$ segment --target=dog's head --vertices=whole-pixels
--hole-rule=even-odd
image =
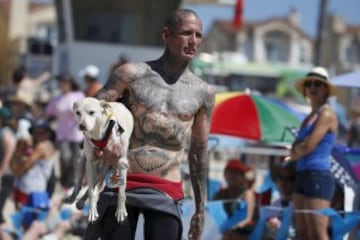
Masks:
[[[109,115],[109,112],[111,108],[109,104],[105,101],[96,99],[96,98],[87,97],[79,101],[74,103],[73,108],[74,114],[79,126],[80,131],[89,132],[93,130],[97,127],[105,123]]]

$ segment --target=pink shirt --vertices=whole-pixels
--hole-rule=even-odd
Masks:
[[[80,90],[75,92],[71,92],[66,94],[61,94],[51,99],[51,100],[46,109],[46,115],[50,116],[54,116],[56,118],[57,128],[56,127],[57,140],[62,141],[68,141],[79,142],[83,140],[83,133],[79,130],[78,125],[73,112],[73,104],[83,98],[84,98],[84,94]]]

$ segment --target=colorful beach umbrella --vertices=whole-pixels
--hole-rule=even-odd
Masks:
[[[214,109],[211,127],[211,133],[216,134],[222,134],[239,137],[252,140],[261,141],[267,143],[290,143],[294,141],[294,136],[287,131],[292,128],[298,128],[300,125],[300,119],[285,108],[265,97],[247,94],[239,94],[220,101],[218,101]]]
[[[233,91],[231,92],[227,92],[217,93],[215,96],[215,106],[230,98],[244,94],[243,92],[239,91]]]

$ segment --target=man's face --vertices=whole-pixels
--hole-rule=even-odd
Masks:
[[[93,82],[91,78],[87,76],[85,76],[84,79],[85,84],[87,85],[91,85],[92,81]]]
[[[183,18],[183,22],[176,29],[172,30],[166,29],[165,38],[166,44],[172,54],[181,58],[184,60],[189,61],[195,56],[196,52],[200,45],[202,41],[202,25],[199,19],[192,15],[188,15]]]

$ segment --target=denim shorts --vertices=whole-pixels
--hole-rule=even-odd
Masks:
[[[308,198],[316,198],[320,199],[331,200],[334,194],[335,188],[335,180],[330,171],[310,170],[306,170],[304,171],[298,171],[296,174],[295,189],[295,193],[301,194]]]

